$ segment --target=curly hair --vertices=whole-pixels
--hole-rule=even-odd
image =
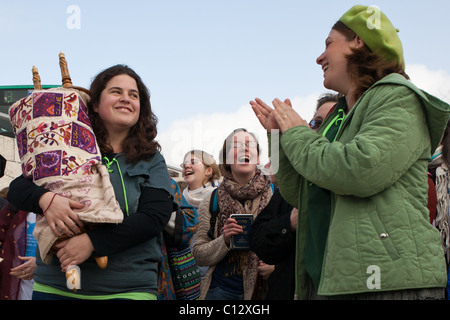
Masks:
[[[94,107],[100,103],[101,94],[107,84],[113,77],[124,74],[130,76],[136,81],[139,93],[140,103],[140,112],[138,121],[130,130],[122,145],[122,151],[125,155],[128,162],[135,163],[141,160],[148,160],[161,148],[158,142],[154,140],[157,134],[157,118],[153,113],[151,108],[149,91],[139,76],[132,69],[125,65],[115,65],[100,72],[93,80],[90,87],[91,100],[88,104],[88,115],[91,121],[100,149],[102,153],[113,153],[112,146],[109,144],[108,133],[98,113],[94,111]]]
[[[391,73],[398,73],[405,77],[409,81],[409,76],[404,71],[403,66],[400,66],[396,61],[387,61],[375,52],[371,51],[365,44],[362,48],[356,49],[352,49],[352,54],[347,56],[348,68],[349,75],[356,85],[356,90],[354,96],[355,101],[359,99],[367,89],[368,89],[375,83]],[[352,40],[358,35],[339,20],[332,28],[332,29],[337,31],[344,35],[348,42]]]

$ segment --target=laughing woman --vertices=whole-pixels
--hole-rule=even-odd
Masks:
[[[193,253],[199,265],[209,266],[209,270],[202,280],[200,299],[215,300],[249,300],[254,295],[257,281],[259,261],[255,254],[247,250],[236,250],[230,249],[230,240],[231,236],[241,233],[242,229],[230,215],[235,214],[252,214],[255,218],[267,204],[272,196],[272,191],[270,185],[270,180],[267,175],[263,175],[257,167],[259,160],[259,145],[255,136],[251,133],[244,129],[236,129],[225,139],[221,153],[222,160],[219,166],[224,178],[217,190],[217,194],[219,210],[212,232],[209,233],[211,220],[210,203],[210,197],[206,197],[201,203],[199,209],[199,227],[194,237]]]
[[[125,216],[121,224],[100,224],[86,233],[78,234],[77,230],[73,230],[80,222],[76,210],[78,202],[62,196],[57,196],[47,189],[37,185],[23,176],[18,177],[11,184],[7,199],[19,208],[41,214],[45,210],[45,218],[60,229],[70,228],[76,235],[59,243],[60,249],[49,264],[44,263],[37,254],[37,266],[34,279],[33,300],[52,300],[71,299],[104,300],[114,299],[155,300],[157,292],[157,273],[161,255],[160,236],[169,219],[174,207],[171,182],[165,161],[159,150],[161,146],[155,141],[157,119],[151,108],[149,91],[138,74],[125,65],[117,65],[104,70],[95,77],[90,88],[91,100],[88,106],[89,117],[93,126],[116,197]],[[81,289],[75,293],[67,288],[65,275],[60,271],[70,265],[79,265],[82,270]],[[107,269],[101,270],[95,262],[93,253],[109,257]]]
[[[307,123],[293,110],[288,101],[273,100],[274,110],[259,100],[251,103],[256,115],[269,133],[273,129],[280,129],[279,170],[276,177],[281,193],[286,200],[298,208],[296,291],[299,298],[329,299],[333,297],[359,299],[414,299],[443,298],[446,281],[446,266],[437,230],[430,224],[427,206],[427,163],[440,141],[449,116],[449,105],[422,91],[411,83],[406,75],[402,46],[396,30],[383,12],[379,12],[380,26],[369,28],[372,18],[373,7],[354,6],[341,17],[331,30],[325,42],[325,51],[316,59],[324,73],[324,86],[344,95],[316,133],[308,128]]]
[[[181,165],[182,169],[182,174],[187,186],[183,191],[183,195],[189,203],[197,209],[204,196],[211,193],[211,191],[219,185],[219,179],[221,176],[219,169],[213,157],[206,152],[199,150],[192,150],[187,152]]]

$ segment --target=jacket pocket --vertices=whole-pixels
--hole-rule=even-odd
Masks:
[[[392,260],[396,260],[400,258],[400,255],[393,241],[389,232],[385,226],[382,222],[377,212],[373,210],[369,215],[374,228],[376,232],[378,239],[377,243],[381,242],[387,252]]]

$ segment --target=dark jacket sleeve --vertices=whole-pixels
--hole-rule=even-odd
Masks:
[[[278,264],[288,256],[295,248],[295,233],[291,230],[290,223],[290,214],[293,208],[281,196],[279,189],[277,189],[266,207],[260,213],[252,224],[250,235],[250,247],[251,251],[255,252],[260,259],[269,264]]]
[[[42,195],[50,190],[43,187],[37,185],[31,180],[21,175],[11,182],[9,186],[9,190],[7,196],[7,200],[20,210],[31,212],[38,214],[42,214],[42,210],[39,205],[39,200]]]
[[[174,208],[172,195],[165,190],[151,187],[147,187],[143,189],[140,197],[137,211],[129,216],[124,218],[123,222],[118,224],[98,224],[92,230],[88,230],[87,232],[95,249],[96,256],[103,256],[113,254],[134,246],[150,239],[160,234],[167,224]]]

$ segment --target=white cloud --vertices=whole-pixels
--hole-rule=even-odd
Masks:
[[[210,114],[198,114],[182,119],[175,120],[168,129],[158,134],[158,139],[163,148],[162,152],[166,159],[167,164],[177,166],[182,162],[184,154],[192,149],[200,149],[212,154],[217,161],[221,147],[227,135],[237,128],[243,127],[256,134],[260,143],[262,149],[261,160],[261,164],[265,164],[268,160],[268,150],[266,133],[255,116],[249,104],[241,106],[236,112],[214,112]],[[429,70],[426,66],[420,65],[410,65],[406,71],[415,85],[445,101],[450,103],[450,76],[447,72],[438,70]],[[298,96],[291,99],[294,108],[304,119],[308,121],[313,117],[317,99],[325,91],[312,93],[304,97]],[[271,105],[271,101],[265,101],[267,104]]]
[[[406,73],[410,76],[411,80],[416,86],[425,91],[449,103],[450,103],[450,75],[448,72],[440,70],[429,70],[426,66],[422,65],[411,65],[407,67]]]
[[[189,118],[175,120],[166,131],[158,133],[158,140],[162,147],[162,152],[168,165],[178,166],[182,162],[184,154],[192,149],[200,149],[212,154],[217,162],[221,148],[226,137],[236,128],[244,128],[256,134],[262,150],[261,157],[261,164],[265,164],[268,160],[268,148],[266,131],[263,128],[254,114],[249,104],[240,107],[237,111],[232,113],[216,112],[209,114],[200,114],[188,117]],[[291,99],[294,108],[305,120],[309,121],[313,116],[317,99],[320,94],[311,94],[305,97],[295,97]],[[271,101],[265,102],[271,105]]]
[[[244,128],[256,134],[262,146],[267,144],[262,142],[263,138],[266,142],[265,130],[261,127],[250,106],[242,106],[237,112],[231,113],[223,113],[199,114],[187,118],[174,121],[167,130],[158,134],[159,143],[162,145],[162,151],[167,163],[176,166],[182,162],[184,154],[192,149],[200,149],[212,154],[217,161],[221,147],[227,135],[237,128]]]

